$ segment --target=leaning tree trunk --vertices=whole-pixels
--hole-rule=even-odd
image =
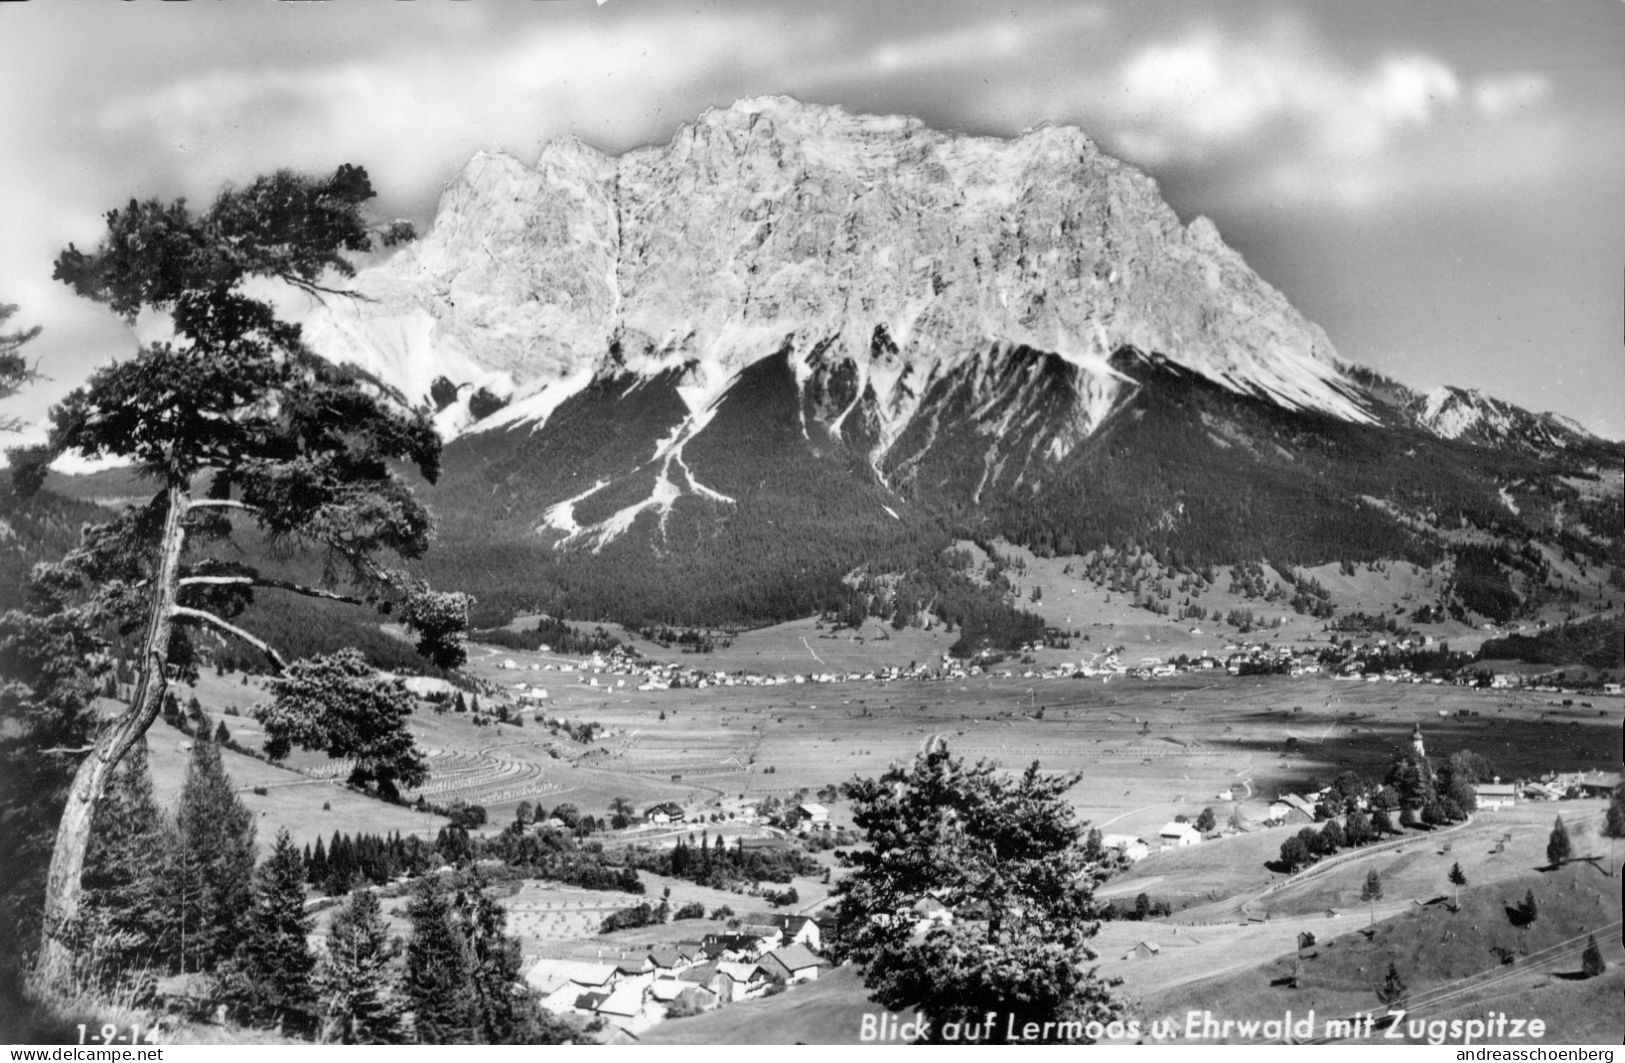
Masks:
[[[72,988],[74,951],[73,933],[81,903],[83,870],[94,815],[114,769],[132,746],[146,733],[160,712],[167,681],[166,672],[184,536],[182,521],[187,510],[185,488],[172,484],[166,489],[166,513],[145,636],[142,644],[138,683],[128,710],[102,729],[76,772],[58,828],[47,878],[41,948],[35,975],[40,987],[50,989]]]

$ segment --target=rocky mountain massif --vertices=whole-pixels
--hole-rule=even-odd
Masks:
[[[1391,557],[1448,565],[1464,549],[1492,551],[1473,571],[1513,592],[1498,608],[1517,610],[1548,556],[1621,567],[1620,449],[1563,421],[1455,388],[1425,395],[1339,362],[1328,338],[1242,261],[1204,217],[1183,225],[1144,174],[1103,154],[1077,129],[1041,128],[1011,140],[951,136],[906,118],[860,116],[772,97],[708,112],[664,145],[609,158],[572,139],[549,144],[534,165],[483,153],[449,186],[422,241],[358,278],[367,301],[328,307],[305,327],[317,350],[364,366],[436,408],[447,438],[446,475],[430,497],[443,521],[437,578],[468,587],[495,613],[524,608],[633,621],[747,624],[851,604],[858,574],[919,590],[885,608],[914,617],[987,607],[938,568],[942,548],[956,537],[1003,535],[1047,553],[1135,547],[1177,566],[1267,559],[1282,566]]]

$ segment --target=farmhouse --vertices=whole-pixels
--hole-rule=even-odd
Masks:
[[[750,933],[738,933],[736,934],[707,934],[702,943],[702,948],[708,959],[731,961],[754,961],[763,951],[772,946],[758,934]]]
[[[1518,800],[1517,787],[1513,784],[1504,784],[1497,782],[1479,784],[1476,788],[1476,809],[1481,810],[1492,810],[1510,807]]]
[[[613,964],[559,959],[541,959],[526,972],[526,982],[541,994],[543,1006],[555,1013],[564,1013],[576,1008],[578,1000],[586,993],[597,993],[602,1000],[608,996],[621,978]]]
[[[827,824],[829,820],[829,812],[826,807],[815,803],[802,803],[797,810],[797,816],[800,822],[813,825]]]
[[[1282,796],[1278,800],[1285,803],[1290,808],[1291,812],[1306,817],[1308,822],[1313,822],[1317,819],[1314,802],[1298,794],[1287,794]],[[1277,818],[1288,818],[1287,816]]]
[[[916,920],[914,933],[922,933],[936,926],[951,926],[955,917],[950,909],[935,898],[927,896],[915,903],[912,908]]]
[[[1108,834],[1103,836],[1101,840],[1103,847],[1115,850],[1131,862],[1138,862],[1150,854],[1149,844],[1142,838],[1124,834]]]
[[[1164,847],[1184,847],[1200,843],[1203,839],[1200,833],[1191,824],[1171,821],[1161,828],[1158,835]]]
[[[1140,960],[1153,958],[1160,953],[1160,947],[1154,943],[1141,940],[1124,955],[1124,960]]]
[[[593,1011],[599,1016],[631,1033],[638,1033],[653,1025],[659,1019],[645,1008],[645,989],[642,985],[621,984],[606,998],[597,1004]]]
[[[822,961],[803,945],[791,945],[767,953],[761,958],[760,966],[771,975],[791,984],[815,980]]]
[[[681,971],[692,965],[693,961],[684,955],[682,951],[675,946],[661,945],[649,949],[648,959],[657,980],[665,978],[673,978]]]
[[[780,942],[785,945],[801,944],[815,951],[821,948],[821,931],[816,921],[810,917],[785,913],[751,912],[742,917],[741,930],[763,926],[776,929],[780,935]]]
[[[698,982],[713,992],[722,1003],[731,1003],[762,996],[773,983],[767,971],[755,962],[716,961],[685,973],[679,978]]]
[[[666,825],[683,822],[687,816],[681,806],[671,802],[665,802],[650,807],[644,814],[646,822],[656,825]]]

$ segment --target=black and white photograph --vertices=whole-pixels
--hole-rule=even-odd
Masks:
[[[110,2],[0,1],[0,968],[0,1039],[15,1060],[199,1061],[222,1046],[483,1045],[1089,1045],[1123,1059],[1140,1046],[1422,1046],[1611,1062],[1625,1029],[1625,3],[1620,0],[423,0]]]

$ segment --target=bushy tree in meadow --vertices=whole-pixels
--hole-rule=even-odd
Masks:
[[[1467,884],[1467,879],[1458,862],[1454,862],[1447,878],[1453,887],[1452,910],[1459,910],[1459,889]]]
[[[1382,899],[1384,890],[1380,875],[1376,869],[1372,868],[1367,874],[1360,897],[1361,900],[1367,902],[1370,907],[1371,927],[1374,928],[1374,905],[1376,901]]]
[[[1606,836],[1612,838],[1625,838],[1625,782],[1612,791],[1606,815],[1604,830]]]
[[[265,752],[273,761],[283,759],[294,746],[325,751],[332,758],[352,758],[353,766],[347,781],[352,785],[375,790],[384,800],[399,801],[401,789],[421,786],[428,776],[426,764],[406,723],[416,702],[400,680],[382,681],[358,650],[348,649],[320,658],[292,663],[283,676],[271,680],[273,701],[254,710],[266,731]]]
[[[1283,841],[1280,851],[1280,863],[1290,872],[1309,863],[1312,859],[1312,854],[1300,836],[1294,835]]]
[[[969,768],[940,746],[876,779],[856,780],[850,787],[854,820],[870,844],[850,855],[851,871],[835,888],[838,904],[834,950],[858,963],[875,1001],[892,1010],[914,1009],[932,1021],[925,1038],[940,1037],[946,1022],[981,1023],[988,1011],[1007,1017],[1019,1029],[1025,1022],[1108,1022],[1122,1013],[1108,983],[1083,966],[1096,957],[1086,944],[1099,928],[1100,906],[1092,895],[1101,871],[1086,859],[1083,826],[1065,796],[1077,777],[1041,774],[1036,764],[1010,779],[984,761]],[[914,906],[931,896],[955,913],[955,921],[916,934]]]
[[[1560,866],[1571,858],[1573,854],[1572,841],[1562,818],[1558,816],[1555,821],[1554,826],[1549,836],[1546,853],[1549,864],[1554,867]]]

